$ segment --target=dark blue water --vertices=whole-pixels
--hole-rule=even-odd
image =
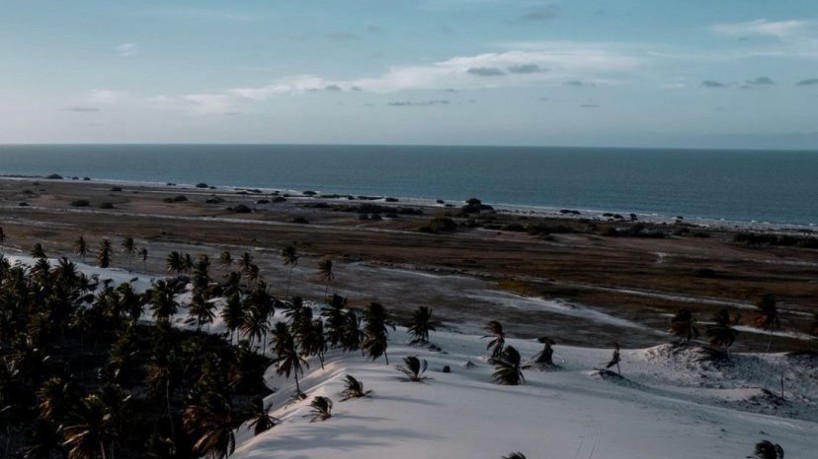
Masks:
[[[818,152],[630,149],[393,146],[184,145],[134,145],[0,146],[0,174],[44,175],[51,173],[72,176],[153,182],[204,183],[221,186],[241,186],[406,197],[459,200],[475,197],[494,204],[602,210],[735,221],[804,225],[818,225]]]

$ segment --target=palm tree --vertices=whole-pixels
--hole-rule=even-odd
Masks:
[[[184,271],[184,259],[182,255],[177,251],[171,251],[166,258],[166,265],[168,273],[176,273],[177,275]]]
[[[171,316],[175,315],[178,310],[178,304],[174,297],[176,293],[173,284],[163,279],[154,282],[150,291],[151,304],[150,307],[155,320],[162,322],[168,322]]]
[[[343,330],[346,318],[346,311],[347,299],[336,294],[333,294],[327,306],[321,309],[321,315],[326,322],[327,338],[328,343],[334,347],[342,340]]]
[[[4,257],[4,247],[6,239],[6,235],[2,227],[0,227],[0,258]]]
[[[513,346],[506,346],[501,355],[494,358],[495,371],[492,376],[494,381],[499,384],[506,385],[519,385],[525,381],[521,368],[521,357],[518,351]]]
[[[229,296],[226,304],[221,313],[221,317],[229,333],[229,339],[231,344],[232,344],[235,331],[244,327],[245,311],[240,294],[235,292]]]
[[[535,363],[541,365],[546,365],[553,366],[553,352],[554,352],[552,347],[555,343],[555,341],[546,336],[542,336],[536,340],[544,345],[542,352],[541,350],[535,358]]]
[[[426,360],[422,360],[415,356],[408,356],[404,358],[405,366],[399,366],[395,368],[405,375],[405,379],[412,382],[423,382],[429,377],[423,376],[427,368],[428,364]]]
[[[277,353],[277,363],[276,374],[280,375],[284,374],[288,378],[294,373],[296,386],[296,396],[302,396],[299,384],[298,374],[303,372],[303,366],[310,367],[307,363],[296,350],[295,341],[292,335],[286,329],[286,324],[283,328],[279,326],[280,321],[276,326],[274,337],[274,342]]]
[[[183,424],[186,430],[195,440],[193,448],[196,453],[204,455],[214,459],[227,458],[234,452],[235,448],[234,420],[230,401],[219,395],[213,394],[207,394],[202,402],[190,404],[183,410]]]
[[[763,440],[755,445],[754,456],[759,459],[784,459],[784,452],[782,447],[778,444],[774,444],[768,440]]]
[[[384,307],[379,303],[373,302],[365,309],[363,314],[364,324],[364,335],[363,348],[368,354],[373,361],[382,355],[385,357],[386,364],[389,365],[387,352],[388,342],[388,327],[395,328],[390,315]]]
[[[714,323],[708,326],[706,332],[711,345],[716,346],[724,347],[729,360],[729,348],[734,342],[738,333],[733,326],[739,322],[741,315],[739,314],[732,316],[727,308],[723,308],[711,317]]]
[[[769,332],[769,339],[767,348],[767,352],[770,352],[773,334],[773,331],[780,328],[780,319],[777,307],[776,301],[773,295],[765,294],[755,304],[757,314],[754,320],[754,324],[758,327]]]
[[[325,301],[327,300],[328,288],[329,284],[335,277],[333,270],[333,264],[332,259],[328,258],[323,258],[319,263],[318,267],[320,276],[326,282],[325,289]]]
[[[287,281],[287,290],[286,297],[289,297],[289,294],[291,282],[291,276],[293,268],[297,265],[299,257],[296,247],[293,245],[287,245],[282,251],[281,255],[283,259],[285,266],[289,266],[288,276]]]
[[[523,453],[519,452],[513,452],[501,458],[504,459],[527,459],[525,455]]]
[[[345,389],[340,393],[344,398],[341,399],[341,402],[357,398],[360,398],[366,396],[373,391],[364,391],[364,387],[363,383],[358,380],[350,375],[346,375],[344,381]]]
[[[699,331],[695,324],[692,314],[688,309],[680,309],[673,317],[670,323],[670,327],[668,331],[671,335],[680,339],[680,344],[699,337]]]
[[[55,423],[57,425],[61,425],[69,413],[73,412],[73,405],[77,396],[77,389],[71,381],[67,381],[59,377],[52,377],[46,381],[37,392],[39,416],[44,420]]]
[[[354,310],[347,310],[344,316],[344,322],[342,328],[340,339],[341,348],[345,351],[352,351],[357,350],[361,347],[361,343],[365,338],[364,332],[360,328],[360,320],[357,314]]]
[[[233,262],[233,260],[232,256],[229,251],[223,251],[219,256],[219,263],[224,267],[225,271],[225,272],[229,272],[231,266]]]
[[[87,254],[88,250],[87,244],[84,236],[80,235],[77,240],[74,241],[73,246],[74,253],[80,256],[81,260],[83,260]]]
[[[496,358],[502,354],[505,343],[505,333],[502,324],[496,320],[488,321],[484,329],[489,333],[481,338],[493,338],[487,343],[486,350],[492,349],[491,359]]]
[[[107,239],[103,239],[100,243],[97,255],[97,260],[99,268],[106,268],[110,266],[111,261],[111,257],[113,250],[110,241]]]
[[[140,247],[138,251],[138,255],[141,260],[143,263],[143,269],[146,269],[146,264],[148,256],[148,252],[147,248],[143,247]]]
[[[239,267],[241,271],[245,276],[249,278],[253,268],[253,257],[249,252],[245,251],[237,261]]]
[[[130,261],[133,257],[135,253],[136,248],[134,239],[130,236],[126,236],[121,243],[121,247],[124,254],[128,256],[128,266],[130,266]]]
[[[248,425],[248,427],[252,428],[255,436],[256,436],[276,426],[279,422],[279,420],[269,414],[272,405],[265,407],[262,398],[258,398],[254,401],[252,410],[250,413],[251,420]]]
[[[324,368],[324,356],[327,346],[323,323],[319,318],[306,322],[306,325],[299,335],[299,345],[302,356],[318,356],[322,371]]]
[[[99,396],[92,394],[82,400],[75,414],[75,419],[74,423],[64,428],[63,433],[65,440],[64,444],[68,449],[68,455],[70,459],[94,459],[98,452],[103,459],[107,459],[105,445],[115,434],[112,428],[111,417],[106,411],[106,407]]]
[[[215,314],[213,310],[215,306],[207,301],[201,291],[198,290],[193,292],[188,308],[188,319],[184,322],[189,325],[195,325],[197,330],[200,331],[203,325],[213,323],[215,316]]]
[[[430,331],[435,331],[437,326],[441,326],[441,323],[432,319],[432,309],[425,306],[420,306],[414,311],[410,320],[407,324],[407,329],[410,335],[414,337],[412,341],[410,341],[410,345],[419,344],[424,344],[428,343],[429,335]]]
[[[332,400],[324,396],[316,396],[310,404],[312,417],[310,422],[320,421],[324,421],[332,417],[331,413],[333,404]]]
[[[47,258],[47,256],[41,243],[37,242],[34,246],[30,252],[30,255],[34,258],[43,259]]]

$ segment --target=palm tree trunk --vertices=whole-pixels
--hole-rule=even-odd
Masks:
[[[170,426],[172,446],[175,450],[175,436],[173,416],[172,414],[170,398],[170,376],[166,383],[166,397],[168,413]]]
[[[289,298],[289,294],[291,283],[291,276],[293,267],[291,264],[291,266],[288,273],[287,286],[286,294],[285,298]]]
[[[387,367],[389,364],[388,355],[385,349],[384,351],[384,355]]]
[[[103,441],[100,438],[99,443],[99,445],[102,459],[106,459],[106,455]]]
[[[769,333],[769,338],[768,342],[767,351],[765,352],[769,353],[771,348],[773,333],[772,328]]]
[[[298,377],[298,373],[299,372],[295,371],[295,379],[297,392],[297,396],[301,394]]]

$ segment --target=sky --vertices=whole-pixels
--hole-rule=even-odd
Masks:
[[[285,0],[122,0],[0,0],[0,143],[233,143],[499,145],[818,149],[818,9],[813,0]]]

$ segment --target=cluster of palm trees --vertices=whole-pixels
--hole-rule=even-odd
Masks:
[[[133,237],[129,236],[125,236],[121,242],[121,248],[123,253],[127,256],[128,266],[133,258],[138,257],[144,264],[148,259],[148,251],[145,246],[138,247]],[[95,256],[98,266],[102,268],[107,268],[111,266],[114,249],[109,239],[103,238],[99,243]],[[87,241],[82,234],[73,243],[73,251],[83,262],[91,250]],[[32,257],[39,258],[39,253],[34,255],[38,248],[42,249],[41,243],[37,243],[31,253]]]
[[[714,313],[710,318],[710,323],[706,325],[705,335],[712,346],[723,349],[729,359],[729,348],[734,342],[739,332],[735,328],[741,321],[742,315],[737,312],[732,312],[726,308],[722,308]],[[757,327],[770,333],[766,351],[770,351],[772,343],[772,338],[774,331],[780,329],[781,323],[776,300],[772,295],[764,294],[755,304],[755,315],[752,323]],[[678,344],[685,344],[700,337],[700,332],[692,312],[686,309],[681,309],[672,317],[668,331],[672,336],[679,339]]]
[[[246,400],[268,393],[262,379],[269,360],[251,351],[249,342],[232,345],[217,336],[171,327],[171,319],[180,307],[176,299],[183,284],[172,279],[158,281],[140,295],[129,282],[117,284],[81,273],[76,264],[65,257],[50,261],[40,243],[30,251],[35,258],[31,266],[12,264],[4,257],[0,257],[0,443],[5,457],[89,459],[123,457],[165,457],[190,458],[205,455],[222,458],[234,446],[233,431],[241,422],[262,416],[248,409]],[[201,290],[202,303],[210,305],[210,294],[225,287],[215,282],[194,279],[194,290]],[[189,307],[200,329],[209,316]],[[148,304],[155,321],[149,322],[141,319]],[[197,264],[196,276],[206,277],[205,263]]]

